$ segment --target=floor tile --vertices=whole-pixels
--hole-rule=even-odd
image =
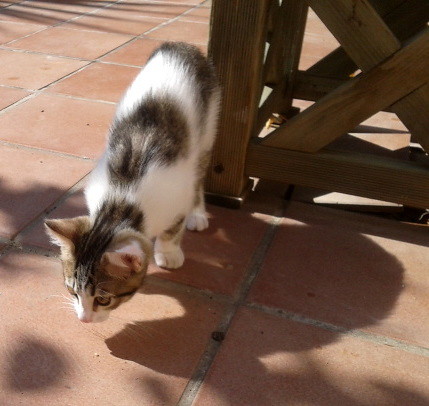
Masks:
[[[204,1],[202,0],[166,0],[167,1],[163,0],[165,2],[174,4],[175,3],[190,5],[198,5]],[[135,0],[139,2],[145,1],[146,0]]]
[[[106,11],[119,11],[152,17],[158,18],[169,19],[175,18],[191,8],[193,6],[184,2],[173,2],[165,1],[131,0],[125,0],[120,3],[110,7]]]
[[[22,37],[37,31],[44,28],[39,25],[26,23],[26,24],[4,21],[0,21],[0,45],[8,42]]]
[[[62,0],[31,0],[28,5],[29,6],[41,11],[38,13],[47,13],[51,11],[53,12],[59,10],[63,12],[72,15],[68,18],[73,18],[75,14],[79,14],[91,12],[97,9],[114,2],[115,0],[71,0],[64,1]],[[21,4],[21,6],[27,6],[27,4]]]
[[[153,51],[166,41],[162,40],[157,40],[145,37],[134,41],[107,55],[101,59],[102,61],[141,66],[145,64]],[[207,54],[207,45],[197,44],[198,48],[205,54]]]
[[[140,71],[140,69],[131,67],[96,63],[89,66],[77,73],[59,82],[50,88],[49,91],[91,99],[114,102],[118,102],[125,91]]]
[[[166,19],[150,17],[140,13],[137,13],[131,10],[124,10],[114,7],[100,10],[91,14],[77,18],[64,25],[64,27],[82,30],[100,31],[108,33],[135,35],[140,35],[166,21]]]
[[[78,16],[82,13],[77,11],[69,5],[62,3],[60,8],[55,7],[55,2],[44,2],[40,1],[36,2],[30,1],[26,1],[19,4],[15,4],[9,7],[1,9],[0,14],[0,20],[43,25],[52,25],[60,23]]]
[[[58,55],[87,59],[95,59],[123,44],[129,40],[131,36],[121,34],[67,29],[63,26],[48,29],[14,42],[9,46],[15,49],[22,49]]]
[[[21,403],[42,406],[48,403],[77,405],[90,403],[96,406],[110,404],[119,406],[142,405],[172,405],[176,404],[218,322],[221,307],[209,299],[157,286],[148,285],[130,301],[118,308],[106,322],[95,325],[83,325],[66,306],[61,295],[68,294],[62,283],[61,267],[58,261],[41,256],[8,254],[0,258],[0,270],[1,290],[0,301],[3,311],[0,345],[0,404],[12,405]]]
[[[51,219],[64,218],[68,218],[85,215],[88,213],[83,192],[83,190],[75,193],[62,202],[45,217]],[[31,228],[27,230],[21,235],[19,237],[19,242],[24,246],[29,245],[41,248],[59,254],[59,248],[51,243],[46,233],[43,221],[43,219]]]
[[[199,7],[193,9],[189,12],[185,14],[180,17],[180,21],[200,22],[205,23],[209,23],[210,19],[211,9],[207,7]]]
[[[107,134],[113,116],[115,105],[83,100],[76,100],[62,96],[50,95],[40,95],[31,99],[0,116],[0,125],[2,129],[0,139],[14,143],[66,153],[83,157],[97,158],[104,148]]]
[[[0,87],[0,110],[14,103],[32,93],[29,92],[21,89],[2,87]]]
[[[207,44],[208,40],[209,32],[209,26],[206,24],[181,21],[174,21],[166,25],[149,33],[148,36],[151,38],[166,40],[177,41],[183,41],[195,44]]]
[[[0,150],[1,172],[0,221],[0,236],[9,238],[15,235],[32,220],[62,195],[91,170],[93,163],[75,159],[61,157],[39,151],[13,148],[3,145]]]
[[[119,63],[139,66],[143,66],[147,61],[149,57],[155,49],[159,47],[164,41],[162,40],[156,40],[148,38],[141,38],[143,39],[138,39],[103,57],[101,60],[109,62]]]
[[[162,278],[172,280],[196,287],[219,293],[232,295],[237,292],[238,287],[249,264],[252,256],[268,226],[266,219],[244,211],[232,210],[214,206],[210,206],[208,210],[211,218],[209,228],[202,232],[186,232],[183,242],[183,248],[185,255],[185,262],[182,268],[175,270],[167,270],[152,266],[149,273]]]
[[[299,69],[304,70],[308,69],[311,66],[327,55],[339,46],[338,42],[313,11],[310,8],[308,16],[301,57],[299,63]]]
[[[426,384],[429,371],[428,358],[348,336],[339,336],[334,333],[245,309],[236,316],[230,329],[194,403],[195,406],[264,405],[274,405],[361,406],[368,405],[377,406],[404,405],[423,406],[429,403],[429,388]]]
[[[286,211],[286,217],[277,233],[258,277],[247,300],[294,312],[315,319],[354,329],[360,329],[429,347],[428,297],[425,293],[429,288],[427,270],[429,266],[429,235],[426,227],[409,225],[368,216],[328,209],[293,202]]]
[[[0,65],[0,84],[5,85],[35,90],[45,86],[74,71],[85,65],[87,62],[44,55],[33,54],[22,52],[6,50],[0,49],[0,58],[2,62]]]

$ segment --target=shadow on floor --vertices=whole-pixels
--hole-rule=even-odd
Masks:
[[[389,315],[403,287],[403,267],[396,258],[358,231],[348,230],[343,238],[340,229],[335,237],[332,233],[314,232],[316,227],[307,220],[305,226],[287,225],[283,226],[291,240],[289,247],[285,246],[286,255],[276,250],[278,257],[266,259],[283,272],[274,272],[272,282],[267,276],[268,284],[262,286],[265,295],[270,295],[270,283],[278,288],[273,294],[278,300],[282,300],[278,286],[286,286],[284,293],[287,298],[286,309],[300,313],[316,311],[323,320],[351,329],[359,329],[375,325]],[[332,401],[339,405],[367,406],[372,405],[371,394],[364,394],[358,400],[327,375],[325,369],[309,351],[319,349],[337,341],[341,335],[320,329],[319,333],[310,334],[298,340],[293,334],[271,340],[268,333],[250,352],[243,354],[233,367],[237,380],[211,388],[220,399],[225,399],[225,404],[234,404],[230,397],[236,391],[242,393],[247,390],[239,385],[261,381],[268,382],[266,391],[255,393],[251,404],[262,405],[296,402],[305,402],[312,398],[308,391],[313,391],[318,397],[313,399],[318,405],[333,405]],[[199,324],[193,309],[181,300],[180,294],[161,286],[149,286],[141,293],[174,296],[184,308],[184,316],[160,320],[136,321],[127,325],[122,331],[107,339],[106,343],[113,356],[132,361],[163,374],[189,378],[182,367],[188,343],[192,343]],[[283,352],[295,353],[306,366],[304,373],[298,374],[293,370],[288,373],[288,366],[284,365],[284,371],[279,372],[267,369],[261,359]],[[386,394],[385,398],[394,400],[396,395],[400,397],[402,404],[427,405],[427,399],[411,390],[380,381],[374,384],[379,392]],[[160,402],[162,401],[162,389],[159,382],[145,382],[145,388],[152,387],[155,394],[161,391]],[[256,340],[260,331],[249,331],[248,340]],[[150,331],[150,335],[143,339],[135,331]],[[308,246],[299,252],[299,245],[307,242]],[[239,377],[243,370],[247,378],[243,382]],[[240,354],[241,342],[236,342],[235,346]],[[199,267],[203,273],[206,265],[200,262]],[[332,245],[326,245],[326,240],[333,239]],[[210,333],[203,339],[209,343]],[[225,343],[234,338],[227,335]]]
[[[190,9],[195,5],[178,2],[155,4],[157,3],[135,2],[129,1],[114,4],[114,1],[69,0],[69,1],[40,0],[36,4],[32,2],[22,2],[18,4],[11,4],[11,7],[0,8],[0,13],[12,20],[31,23],[47,25],[54,25],[80,16],[95,10],[100,10],[126,12],[133,18],[127,18],[116,16],[90,14],[90,18],[103,22],[110,21],[111,25],[107,27],[103,24],[93,23],[89,24],[78,19],[73,20],[73,26],[77,26],[83,29],[94,30],[99,30],[112,33],[124,34],[123,30],[115,29],[114,23],[119,21],[124,22],[136,23],[135,16],[146,16],[164,18],[174,18],[182,13],[174,9],[178,7],[186,7]],[[171,12],[166,11],[167,7],[172,7]],[[147,29],[142,29],[142,33]]]
[[[6,379],[9,387],[16,392],[31,391],[36,392],[44,388],[56,386],[58,382],[62,380],[64,375],[69,371],[69,363],[59,348],[54,348],[51,343],[46,343],[42,340],[31,336],[20,336],[12,349],[9,349],[7,357],[8,366]]]

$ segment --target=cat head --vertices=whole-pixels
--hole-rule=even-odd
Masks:
[[[62,219],[48,220],[44,223],[53,243],[60,245],[65,285],[72,296],[74,307],[78,317],[83,322],[100,322],[107,319],[111,311],[130,299],[141,286],[152,254],[152,245],[142,234],[132,229],[127,228],[103,234],[94,229],[88,216],[83,216],[70,219]]]

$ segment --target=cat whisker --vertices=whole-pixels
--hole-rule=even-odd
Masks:
[[[73,301],[73,299],[69,297],[67,297],[63,294],[59,295],[54,294],[56,295],[49,295],[48,298],[57,298],[66,299],[68,301]]]
[[[61,296],[67,300],[73,300],[70,296],[66,296],[65,294],[61,294]]]
[[[74,309],[62,307],[62,308],[59,309],[64,310],[65,310],[71,314],[74,315],[75,313]]]
[[[70,303],[63,303],[61,304],[65,307],[71,308],[74,308],[74,305]]]
[[[70,310],[72,313],[75,313],[75,309],[70,307],[60,307],[60,309]]]

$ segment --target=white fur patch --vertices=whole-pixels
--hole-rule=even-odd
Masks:
[[[138,188],[136,197],[145,215],[145,230],[148,238],[152,238],[158,235],[170,227],[177,219],[177,215],[186,215],[192,208],[194,193],[194,187],[196,174],[194,168],[194,163],[189,159],[183,159],[168,167],[152,166],[140,183]]]
[[[93,312],[94,297],[87,292],[83,292],[78,294],[78,298],[74,300],[74,305],[77,316],[80,321],[88,323],[95,323],[105,321],[109,316],[109,311],[104,309],[99,306],[97,312]]]
[[[144,254],[139,243],[137,241],[133,240],[128,243],[128,244],[121,247],[121,248],[114,250],[117,252],[121,252],[133,255],[140,257],[142,257]]]
[[[91,216],[93,216],[102,202],[104,198],[108,191],[108,181],[107,158],[107,154],[105,153],[98,162],[96,166],[90,175],[87,185],[85,189],[85,196],[89,211]]]
[[[129,115],[137,106],[140,101],[150,94],[163,95],[167,95],[177,101],[177,106],[181,107],[189,122],[191,132],[197,132],[197,119],[195,111],[195,103],[196,97],[194,83],[194,79],[182,63],[176,59],[172,58],[168,53],[158,52],[147,64],[142,70],[128,89],[119,104],[117,109],[116,116],[120,119]]]
[[[188,70],[185,65],[166,52],[161,51],[156,54],[141,71],[124,95],[117,108],[116,117],[119,121],[133,112],[142,100],[149,95],[168,95],[183,112],[190,132],[189,147],[189,155],[167,166],[152,164],[142,178],[138,180],[126,190],[109,189],[108,172],[105,153],[90,177],[85,193],[91,216],[93,216],[106,194],[119,194],[131,202],[140,206],[144,214],[145,237],[154,238],[172,226],[180,216],[187,216],[193,209],[199,161],[204,154],[211,150],[215,137],[219,107],[220,91],[215,91],[210,100],[205,118],[199,116],[199,96],[197,92],[200,86],[195,86],[195,78]],[[183,264],[183,253],[180,249],[155,246],[156,263],[173,268]],[[196,212],[189,216],[187,225],[190,229],[201,230],[209,226],[203,201]]]
[[[182,266],[184,262],[184,256],[183,252],[179,246],[175,246],[175,248],[173,251],[165,252],[155,252],[154,256],[156,264],[160,267],[172,269],[178,268]]]
[[[207,228],[209,224],[207,215],[205,211],[195,210],[193,210],[189,215],[187,219],[186,225],[188,230],[201,231]]]

